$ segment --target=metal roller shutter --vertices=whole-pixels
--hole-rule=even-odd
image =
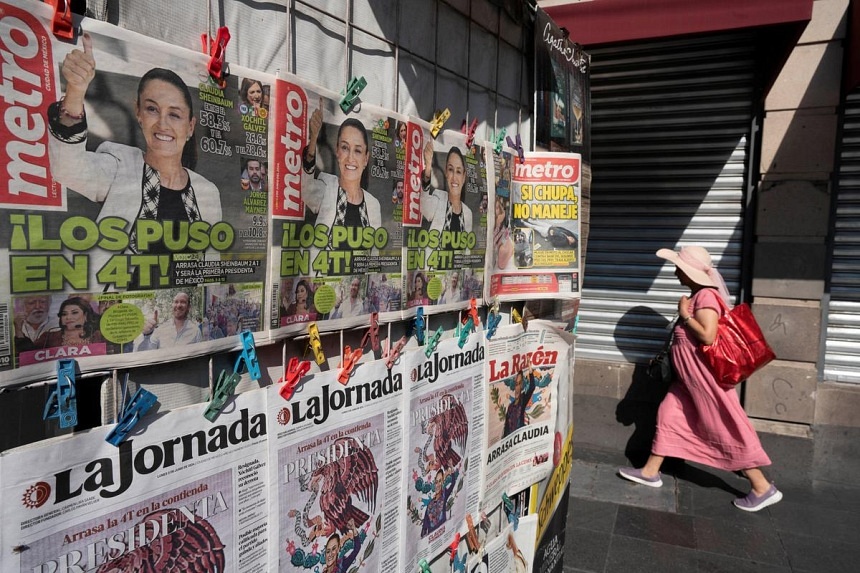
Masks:
[[[834,238],[830,283],[830,299],[828,308],[825,353],[824,380],[860,383],[860,91],[856,91],[845,99]]]
[[[739,293],[745,197],[748,175],[755,78],[754,35],[745,31],[701,37],[652,41],[627,45],[591,49],[593,172],[591,226],[576,350],[579,357],[617,362],[641,362],[652,356],[666,338],[665,324],[675,315],[677,299],[688,291],[677,283],[673,266],[654,256],[659,248],[698,244],[709,249],[733,296]]]

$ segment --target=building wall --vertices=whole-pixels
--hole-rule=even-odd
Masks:
[[[749,416],[801,424],[829,424],[846,418],[838,406],[853,403],[852,399],[838,400],[840,394],[853,394],[857,391],[851,385],[828,385],[824,394],[819,375],[822,357],[822,304],[828,272],[827,259],[830,212],[836,164],[840,97],[847,15],[849,0],[815,0],[812,18],[767,96],[763,121],[760,168],[761,176],[758,184],[752,279],[753,309],[778,359],[753,376],[745,388],[745,406]],[[825,395],[829,400],[816,399]]]

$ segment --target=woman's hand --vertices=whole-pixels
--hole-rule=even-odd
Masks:
[[[319,106],[313,111],[309,120],[309,138],[307,150],[309,157],[315,157],[316,154],[317,140],[323,124],[323,114],[322,110],[323,106],[323,98],[320,97],[319,102]]]
[[[433,142],[429,142],[425,144],[424,153],[424,178],[425,180],[430,178],[432,174]]]
[[[679,300],[678,305],[678,313],[679,317],[683,320],[690,316],[691,316],[690,308],[691,304],[690,298],[684,294]]]
[[[81,37],[83,50],[76,49],[71,51],[63,61],[62,70],[62,75],[66,82],[66,89],[63,105],[69,116],[79,116],[83,114],[84,108],[84,98],[89,85],[95,76],[96,66],[92,50],[92,40],[89,34],[85,33]]]

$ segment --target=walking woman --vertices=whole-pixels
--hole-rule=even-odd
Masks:
[[[741,471],[751,484],[749,495],[734,500],[734,505],[743,511],[754,512],[779,502],[783,495],[765,476],[760,467],[772,464],[741,405],[736,390],[719,385],[703,359],[702,345],[712,344],[715,340],[721,309],[717,296],[730,306],[729,295],[722,277],[713,266],[710,254],[703,247],[689,246],[678,250],[660,249],[656,255],[676,265],[675,273],[682,285],[690,288],[691,296],[682,296],[678,303],[679,320],[674,328],[674,340],[671,350],[671,358],[676,377],[658,410],[656,433],[649,458],[641,469],[619,468],[619,474],[625,479],[651,487],[663,486],[659,470],[665,457],[669,456],[692,461],[728,471]]]

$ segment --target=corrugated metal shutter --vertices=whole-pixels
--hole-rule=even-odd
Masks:
[[[825,380],[860,383],[860,90],[846,97],[843,124],[832,264],[826,338],[824,376]]]
[[[689,293],[676,280],[673,267],[654,256],[658,248],[698,244],[709,249],[733,296],[739,293],[745,195],[754,95],[754,34],[742,32],[694,38],[663,40],[589,50],[591,56],[593,171],[591,231],[586,262],[577,351],[579,357],[618,362],[641,362],[652,356],[666,338],[665,324],[674,316],[679,295]]]

